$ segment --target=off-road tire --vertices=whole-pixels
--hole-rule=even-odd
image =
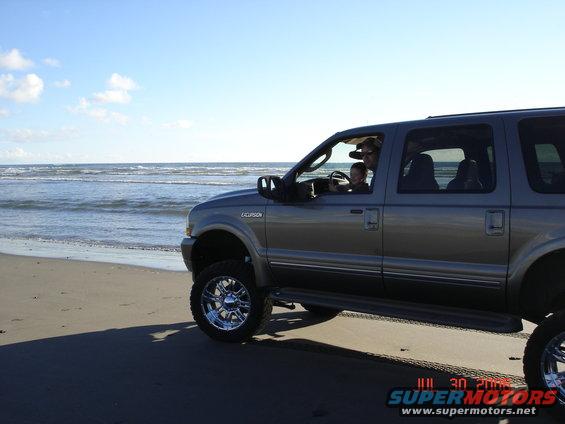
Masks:
[[[527,385],[531,389],[546,389],[548,388],[544,380],[542,373],[541,365],[542,355],[547,344],[557,335],[565,331],[565,311],[560,311],[546,318],[535,328],[527,342],[523,359],[523,369]],[[565,417],[565,404],[563,398],[560,403],[559,399],[556,405],[552,406],[548,411],[554,416]]]
[[[255,284],[254,274],[252,266],[241,261],[233,260],[227,260],[212,264],[203,270],[195,279],[190,294],[190,308],[194,319],[200,329],[211,338],[218,341],[238,343],[247,341],[263,329],[268,322],[272,311],[272,302]],[[229,276],[240,282],[248,291],[251,304],[251,308],[247,319],[239,328],[231,330],[222,330],[212,325],[205,316],[201,301],[201,295],[208,282],[213,279],[221,276]]]
[[[302,304],[302,307],[312,314],[321,317],[332,318],[338,315],[342,310],[325,307],[314,305],[306,304]]]

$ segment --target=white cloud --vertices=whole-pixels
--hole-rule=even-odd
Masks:
[[[107,90],[103,92],[93,93],[93,101],[100,103],[117,103],[126,104],[131,101],[131,97],[127,91],[123,90]]]
[[[123,114],[116,112],[110,111],[106,109],[98,107],[92,107],[92,104],[86,98],[81,98],[78,105],[75,107],[69,108],[69,111],[76,114],[88,116],[95,119],[100,122],[111,123],[117,123],[121,125],[126,125],[129,121],[129,117]]]
[[[10,115],[10,111],[9,110],[4,108],[0,108],[0,118],[9,116]]]
[[[112,111],[101,107],[93,106],[93,103],[100,104],[114,103],[123,104],[131,103],[131,96],[128,91],[139,89],[138,84],[132,79],[128,77],[113,73],[107,81],[108,90],[93,93],[90,98],[80,98],[78,106],[67,108],[72,113],[89,116],[101,122],[116,123],[123,125],[129,123],[129,117],[121,113]]]
[[[3,160],[21,160],[23,159],[32,157],[32,155],[21,148],[17,148],[9,150],[0,151],[0,159]]]
[[[162,127],[166,129],[188,129],[192,127],[193,123],[193,122],[190,121],[185,119],[179,119],[179,120],[162,124]]]
[[[59,88],[67,88],[71,86],[71,84],[70,80],[66,79],[58,81],[56,81],[52,84],[56,87]]]
[[[85,109],[90,107],[90,102],[85,98],[81,98],[79,101],[79,105],[75,108],[78,109]]]
[[[57,68],[61,66],[60,61],[57,59],[48,57],[44,59],[43,58],[43,63],[51,67],[55,67]]]
[[[16,148],[7,150],[0,150],[0,161],[7,163],[75,163],[79,161],[85,161],[92,162],[92,158],[88,155],[81,154],[63,153],[60,154],[48,152],[36,153],[29,152],[17,146]]]
[[[7,129],[0,131],[0,141],[5,142],[23,143],[36,142],[59,141],[75,138],[78,134],[77,128],[72,127],[60,127],[62,128],[49,130],[24,128]]]
[[[11,70],[24,70],[30,68],[35,64],[30,60],[23,57],[19,50],[14,48],[14,49],[4,53],[0,51],[0,68]]]
[[[92,101],[99,103],[115,103],[126,104],[131,102],[131,96],[128,92],[139,88],[138,84],[132,79],[128,77],[113,73],[107,81],[108,90],[101,92],[95,92],[92,96]]]
[[[114,90],[119,90],[128,91],[135,90],[139,88],[138,84],[132,79],[128,77],[120,75],[117,73],[113,73],[107,82],[108,87]]]
[[[0,77],[0,96],[20,103],[26,103],[38,101],[43,91],[44,85],[43,81],[37,74],[28,74],[18,80],[11,74],[2,74]]]

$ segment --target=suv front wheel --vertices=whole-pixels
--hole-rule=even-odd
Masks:
[[[528,341],[526,347],[523,362],[526,382],[530,388],[552,389],[555,390],[559,405],[554,406],[552,412],[562,415],[565,411],[565,311],[560,311],[543,320],[533,332]]]
[[[272,309],[272,301],[268,298],[255,286],[253,268],[248,264],[235,260],[226,260],[211,265],[202,271],[194,281],[190,295],[190,306],[193,317],[200,329],[210,337],[216,340],[230,342],[243,342],[248,340],[265,326],[270,317]]]

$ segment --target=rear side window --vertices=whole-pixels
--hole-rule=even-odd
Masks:
[[[492,128],[485,124],[474,125],[425,128],[410,131],[407,135],[405,143],[398,189],[398,193],[467,193],[471,192],[480,193],[493,191],[495,186],[495,165]]]
[[[519,135],[529,183],[534,191],[542,193],[565,193],[565,117],[546,117],[542,118],[530,118],[519,121]]]

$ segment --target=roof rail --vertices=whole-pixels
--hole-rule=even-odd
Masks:
[[[531,111],[551,110],[554,109],[561,109],[565,108],[564,106],[556,106],[554,107],[532,108],[520,109],[504,110],[500,110],[481,112],[475,112],[455,114],[440,115],[428,116],[426,119],[442,118],[449,117],[465,116],[472,115],[482,115],[498,113],[508,113],[512,112]]]

